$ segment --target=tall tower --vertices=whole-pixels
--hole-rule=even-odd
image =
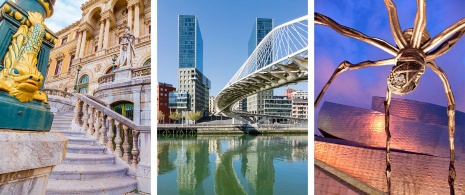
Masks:
[[[253,52],[257,46],[262,40],[273,28],[273,19],[265,18],[256,18],[254,25],[248,45],[248,55],[250,56]],[[273,90],[272,89],[263,91],[248,97],[246,103],[247,110],[242,110],[250,113],[254,113],[263,114],[264,112],[264,99],[271,99],[273,96]],[[269,64],[271,61],[273,53],[272,52],[268,52],[270,56],[268,61],[258,62],[260,64],[257,64],[260,68]],[[242,104],[243,106],[245,101],[244,99]],[[270,50],[273,48],[269,48]]]
[[[191,110],[195,112],[200,111],[204,115],[208,114],[209,100],[209,90],[211,86],[210,80],[203,74],[203,42],[199,24],[196,15],[178,15],[178,37],[179,35],[178,44],[179,42],[178,55],[179,65],[178,72],[178,91],[188,93],[190,98],[189,102]]]

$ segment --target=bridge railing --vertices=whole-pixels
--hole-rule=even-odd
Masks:
[[[82,94],[74,94],[58,90],[50,89],[43,89],[44,92],[50,95],[56,95],[76,101],[73,113],[73,119],[74,123],[80,126],[80,129],[97,139],[100,144],[105,146],[112,152],[133,168],[137,169],[137,166],[140,161],[139,134],[151,134],[150,126],[141,126],[136,124],[132,121],[98,102]]]
[[[223,90],[251,74],[262,69],[270,68],[268,66],[272,64],[281,63],[286,64],[291,62],[288,59],[289,56],[306,56],[308,48],[308,16],[304,16],[285,23],[275,28],[266,35],[258,45],[254,51],[227,84],[223,89]]]

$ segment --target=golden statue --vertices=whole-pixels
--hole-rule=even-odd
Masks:
[[[4,68],[0,73],[0,90],[9,92],[9,94],[15,97],[22,102],[27,102],[33,99],[48,103],[47,97],[45,93],[39,90],[41,87],[44,79],[37,67],[38,60],[37,58],[44,36],[46,32],[43,18],[41,14],[36,12],[28,12],[28,19],[32,25],[29,27],[23,24],[13,36],[12,40],[4,59]]]

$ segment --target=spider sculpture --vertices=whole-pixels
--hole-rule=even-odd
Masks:
[[[396,47],[383,40],[376,38],[370,37],[356,30],[339,24],[330,18],[319,13],[315,13],[314,19],[316,24],[327,26],[331,28],[342,35],[357,39],[375,46],[394,56],[393,58],[376,61],[366,61],[355,64],[345,61],[340,64],[334,72],[315,100],[314,107],[316,108],[319,102],[327,89],[336,76],[347,70],[355,70],[368,67],[394,65],[387,79],[387,91],[386,98],[384,102],[385,108],[385,132],[387,137],[386,142],[386,172],[387,188],[389,195],[391,192],[391,182],[390,178],[391,170],[390,149],[389,110],[391,97],[391,93],[402,95],[412,92],[418,84],[420,78],[425,71],[426,67],[430,68],[439,76],[443,83],[448,103],[447,111],[448,117],[448,125],[450,148],[450,160],[448,180],[450,188],[450,193],[454,195],[454,181],[456,177],[456,173],[454,165],[455,152],[454,147],[455,115],[455,100],[447,77],[444,71],[435,63],[434,59],[449,51],[463,35],[465,31],[465,19],[460,20],[447,28],[440,33],[434,38],[430,38],[428,31],[425,29],[426,23],[426,7],[425,0],[417,0],[417,10],[413,28],[409,28],[402,32],[399,21],[395,5],[392,0],[384,0],[387,9],[391,29],[396,45]]]

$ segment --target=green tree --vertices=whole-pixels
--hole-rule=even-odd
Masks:
[[[169,118],[176,121],[179,121],[182,117],[181,113],[177,110],[175,112],[171,112],[170,110],[170,113]]]
[[[157,114],[157,118],[159,122],[159,123],[163,123],[164,121],[163,122],[164,116],[164,114],[160,109]]]
[[[187,115],[188,119],[194,121],[194,123],[201,118],[202,118],[201,112],[199,111],[195,112],[188,112]]]

